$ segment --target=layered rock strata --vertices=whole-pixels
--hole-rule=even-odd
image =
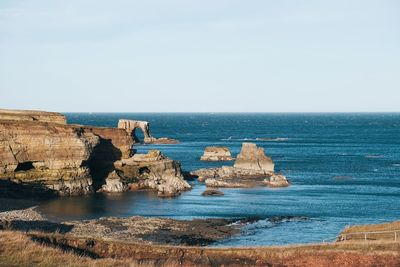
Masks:
[[[88,193],[92,191],[92,179],[90,174],[90,170],[87,164],[95,148],[99,143],[99,137],[89,132],[85,132],[83,128],[78,128],[60,124],[53,123],[26,121],[22,123],[18,121],[0,121],[0,179],[7,180],[19,184],[23,183],[37,186],[41,186],[59,192],[60,195],[71,195]]]
[[[231,161],[235,159],[231,156],[231,153],[227,147],[223,147],[209,146],[211,147],[206,147],[204,153],[201,157],[200,160],[205,161]]]
[[[159,152],[152,152],[147,155],[134,154],[132,147],[134,141],[129,133],[124,129],[95,127],[65,124],[65,117],[57,113],[22,111],[0,111],[0,180],[4,180],[13,185],[23,185],[29,192],[29,187],[45,191],[49,190],[59,195],[77,195],[86,194],[99,189],[109,192],[120,192],[128,190],[129,182],[138,182],[142,188],[149,188],[157,191],[160,196],[174,196],[191,187],[183,178],[179,163],[165,157]]]
[[[282,175],[274,173],[274,164],[271,158],[266,156],[263,148],[258,148],[254,143],[243,143],[241,151],[237,157],[233,166],[224,166],[220,168],[208,168],[197,170],[190,173],[193,175],[198,176],[198,180],[206,183],[207,187],[231,187],[235,188],[260,186],[279,187],[284,187],[290,185],[286,178]]]
[[[132,136],[136,143],[140,142],[139,138],[136,135],[136,129],[140,129],[143,133],[144,137],[144,143],[147,144],[174,144],[178,143],[178,141],[174,139],[164,137],[160,138],[153,137],[150,133],[149,122],[145,121],[130,120],[122,119],[118,121],[118,128],[123,129],[129,133]]]

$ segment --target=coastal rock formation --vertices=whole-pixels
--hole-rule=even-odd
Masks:
[[[157,150],[151,150],[146,154],[136,154],[129,159],[125,159],[115,162],[115,167],[120,174],[120,180],[127,184],[132,183],[137,184],[140,189],[152,189],[157,191],[159,197],[171,197],[179,195],[182,191],[189,190],[191,187],[184,179],[179,163],[164,156]]]
[[[33,121],[0,121],[0,179],[9,180],[15,183],[31,183],[34,185],[39,184],[49,189],[57,191],[62,195],[68,195],[83,194],[91,192],[92,180],[87,163],[96,145],[99,144],[99,137],[90,132],[86,132],[81,128],[77,128],[61,124]]]
[[[257,147],[255,143],[243,143],[241,151],[238,155],[235,161],[234,168],[251,170],[263,172],[274,172],[274,164],[271,158],[266,156],[263,148]]]
[[[115,170],[110,173],[110,175],[109,173],[105,181],[107,183],[103,184],[101,189],[98,190],[101,192],[106,192],[110,193],[123,192],[128,191],[129,187],[127,183],[126,184],[117,173]]]
[[[156,138],[150,135],[149,122],[145,121],[130,120],[122,119],[118,121],[118,128],[123,129],[129,133],[133,138],[136,143],[139,143],[140,141],[136,135],[135,132],[138,127],[143,133],[144,135],[144,143],[149,144],[174,144],[178,143],[178,141],[174,139],[164,137],[162,138]]]
[[[184,190],[190,189],[190,185],[183,179],[179,163],[165,157],[158,151],[152,151],[147,154],[135,154],[132,148],[134,141],[126,129],[98,127],[65,124],[65,118],[62,114],[33,111],[2,111],[0,115],[0,179],[11,185],[23,185],[39,191],[50,191],[60,195],[80,195],[99,190],[106,192],[122,192],[129,189],[129,183],[137,182],[141,188],[150,188],[157,191],[159,196],[175,196]],[[146,129],[146,123],[142,126]]]
[[[235,188],[260,186],[279,187],[289,186],[289,183],[285,177],[274,173],[274,164],[272,160],[264,154],[264,149],[256,147],[256,144],[248,143],[243,143],[241,152],[236,158],[234,166],[224,166],[220,168],[207,168],[194,171],[190,174],[197,176],[199,181],[206,183],[207,187],[231,187]]]
[[[209,146],[211,147],[206,147],[203,155],[200,159],[200,160],[205,161],[230,161],[235,159],[231,156],[231,154],[228,148],[227,147],[223,147]]]

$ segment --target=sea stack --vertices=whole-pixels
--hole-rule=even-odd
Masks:
[[[222,147],[212,146],[208,146],[210,147],[206,147],[204,152],[203,156],[201,156],[200,160],[205,161],[231,161],[235,159],[231,156],[231,153],[227,147]]]
[[[236,159],[234,164],[234,168],[243,169],[253,170],[257,171],[272,172],[274,171],[274,163],[270,157],[266,156],[263,148],[259,147],[254,143],[243,143],[242,148]]]
[[[198,180],[205,183],[208,187],[212,187],[216,188],[221,187],[230,187],[235,188],[260,186],[277,187],[285,187],[290,185],[290,184],[284,175],[274,173],[274,164],[271,158],[265,155],[264,149],[257,147],[257,145],[253,143],[243,143],[241,151],[237,157],[233,166],[224,166],[220,168],[206,168],[191,172],[192,175],[198,176]]]

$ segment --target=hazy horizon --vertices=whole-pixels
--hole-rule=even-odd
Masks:
[[[283,1],[176,1],[72,1],[28,0],[18,1],[4,0],[0,4],[0,108],[45,110],[67,113],[71,112],[194,113],[299,113],[400,112],[398,101],[400,97],[400,2],[391,0],[375,1],[309,1],[305,2]]]

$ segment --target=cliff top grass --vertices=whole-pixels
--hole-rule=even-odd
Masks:
[[[358,232],[365,232],[384,231],[395,231],[395,230],[399,231],[399,237],[400,235],[400,221],[396,221],[392,222],[379,224],[356,225],[345,228],[342,233],[344,234],[348,234]]]

